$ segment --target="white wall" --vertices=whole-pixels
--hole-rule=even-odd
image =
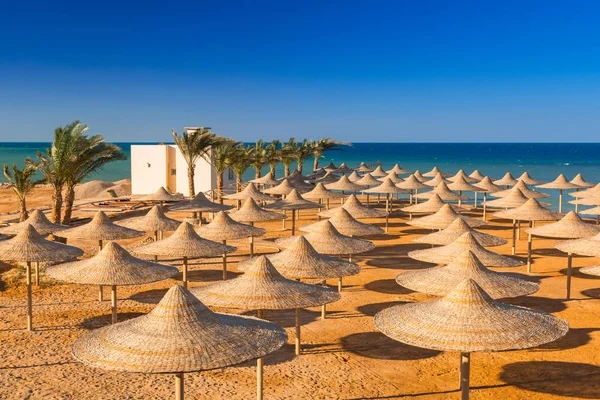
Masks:
[[[167,186],[167,174],[168,170],[167,157],[168,146],[164,145],[131,145],[131,168],[132,194],[150,194],[155,192],[162,186]]]

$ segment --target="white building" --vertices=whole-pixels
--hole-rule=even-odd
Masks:
[[[154,193],[162,186],[173,193],[181,193],[185,196],[190,196],[188,185],[187,164],[181,153],[176,145],[157,144],[159,145],[131,145],[131,172],[132,194],[147,194]],[[216,174],[209,162],[201,157],[196,164],[194,182],[196,193],[209,191],[216,188]],[[224,186],[234,183],[235,179],[231,170],[227,169],[223,175]]]

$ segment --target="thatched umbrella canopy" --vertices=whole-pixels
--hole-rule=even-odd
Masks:
[[[553,245],[554,247],[568,255],[567,269],[566,300],[570,300],[572,267],[572,255],[575,254],[596,257],[600,257],[600,233],[594,236],[558,242]],[[592,272],[595,272],[594,267],[592,267]]]
[[[487,222],[467,216],[463,216],[456,212],[449,204],[444,204],[436,213],[423,217],[406,221],[407,224],[427,229],[436,229],[441,230],[446,228],[453,223],[455,219],[460,218],[464,220],[469,226],[474,227],[485,225]]]
[[[273,174],[269,172],[263,176],[262,177],[253,179],[249,181],[249,182],[257,184],[268,185],[273,186],[278,184],[279,182],[274,178]]]
[[[447,184],[452,182],[450,181],[444,177],[441,173],[437,173],[434,178],[431,179],[424,182],[423,183],[431,187],[436,187],[440,184],[442,183],[446,183]]]
[[[354,182],[357,184],[363,186],[369,186],[380,185],[378,184],[382,183],[369,173],[367,173],[359,180]]]
[[[29,218],[24,221],[4,227],[0,229],[0,234],[5,234],[14,235],[26,229],[29,225],[33,226],[38,233],[44,236],[70,228],[68,225],[57,224],[50,222],[43,212],[39,208],[30,213]]]
[[[165,202],[175,202],[183,200],[183,196],[175,194],[169,193],[165,188],[161,186],[156,192],[152,194],[148,194],[137,196],[135,196],[135,200],[150,202],[164,203]]]
[[[421,250],[415,250],[408,253],[408,257],[421,261],[439,264],[450,264],[456,256],[466,250],[472,251],[483,264],[488,267],[514,267],[524,265],[522,261],[490,251],[483,247],[472,232],[466,232],[453,242],[444,246]]]
[[[374,170],[374,171],[370,173],[373,177],[383,177],[387,175],[387,174],[380,165]]]
[[[320,168],[314,171],[313,172],[313,173],[306,175],[306,177],[312,179],[316,179],[326,175],[327,171],[322,167],[320,167]]]
[[[456,174],[448,178],[448,180],[452,182],[463,181],[469,183],[474,183],[479,181],[480,179],[473,178],[467,175],[463,169],[460,169]]]
[[[362,178],[360,174],[359,174],[355,171],[353,171],[349,176],[348,174],[348,178],[351,182],[355,182],[361,179]]]
[[[379,181],[382,182],[386,180],[387,179],[389,179],[395,184],[402,182],[403,182],[403,179],[399,177],[396,173],[392,171],[393,172],[388,172],[388,174],[384,177],[378,178]]]
[[[333,162],[329,162],[329,164],[323,168],[325,169],[325,170],[329,172],[329,171],[333,171],[337,170],[337,168]]]
[[[597,222],[597,224],[600,224],[600,206],[596,206],[596,207],[591,208],[580,211],[581,214],[588,215],[595,215],[598,217]]]
[[[570,201],[571,204],[581,205],[592,206],[599,206],[600,204],[600,195],[596,195],[598,196],[589,196]]]
[[[562,213],[563,194],[563,190],[575,189],[579,189],[583,188],[583,187],[568,181],[564,174],[560,174],[554,181],[544,184],[538,186],[538,188],[547,189],[559,189],[559,206],[558,211]]]
[[[367,252],[372,250],[376,247],[372,242],[365,240],[347,236],[342,234],[328,221],[323,221],[326,223],[304,236],[319,253],[334,255],[349,255],[351,260],[351,255]],[[287,248],[293,245],[296,237],[292,236],[278,239],[274,242],[283,248]]]
[[[295,229],[296,213],[298,210],[309,209],[316,209],[324,207],[323,205],[304,199],[295,189],[290,192],[288,196],[284,199],[279,200],[266,206],[266,208],[280,210],[290,210],[292,214],[291,224],[292,222],[291,231],[292,237],[295,233]]]
[[[421,181],[413,174],[412,174],[401,182],[396,184],[400,188],[405,189],[410,191],[410,205],[413,201],[414,194],[418,194],[419,189],[429,189],[430,187]],[[417,203],[418,203],[418,199],[415,198]]]
[[[343,198],[344,196],[343,194],[326,189],[323,183],[319,182],[314,188],[314,189],[306,193],[304,193],[302,197],[309,200],[321,200],[326,199],[326,200],[339,198]],[[327,207],[329,203],[327,200]]]
[[[297,189],[303,192],[313,189],[313,184],[306,182],[312,179],[305,176],[297,170],[295,170],[286,178],[281,178],[281,180],[286,179]]]
[[[262,357],[280,348],[287,340],[287,335],[284,329],[270,322],[250,317],[218,313],[214,313],[186,289],[175,284],[166,294],[158,305],[148,314],[86,333],[76,340],[72,348],[73,355],[79,361],[93,367],[124,372],[174,374],[176,378],[175,396],[176,400],[184,400],[184,373],[217,369],[241,363],[250,360],[259,359],[257,367],[257,389],[258,399],[262,398],[262,378],[263,366]]]
[[[215,217],[211,223],[197,228],[197,232],[204,238],[217,242],[221,242],[225,245],[227,244],[227,240],[233,240],[245,238],[251,238],[252,242],[254,237],[261,236],[267,233],[265,229],[252,226],[233,220],[229,215],[222,211],[220,211]],[[222,258],[223,276],[223,280],[227,280],[227,253],[223,253]]]
[[[140,259],[133,256],[118,244],[110,241],[103,249],[92,258],[48,267],[47,274],[54,279],[78,284],[107,286],[111,288],[112,323],[117,323],[117,286],[137,285],[159,281],[170,278],[178,273],[177,268]]]
[[[290,192],[296,188],[288,179],[284,179],[279,185],[263,190],[263,193],[273,195],[285,196],[289,194]]]
[[[421,182],[424,182],[428,180],[428,178],[421,174],[422,173],[418,170],[416,170],[413,174],[415,178]]]
[[[461,218],[456,218],[448,227],[440,231],[423,236],[413,240],[415,242],[441,246],[450,244],[469,231],[475,238],[479,244],[485,247],[501,246],[509,242],[506,239],[480,232],[473,229]]]
[[[410,218],[412,221],[413,213],[432,214],[440,210],[446,203],[441,199],[439,195],[435,194],[426,201],[422,203],[409,206],[400,209],[404,212],[409,213],[409,220]],[[448,205],[455,211],[460,212],[467,211],[467,209],[456,205],[452,205]]]
[[[508,187],[513,186],[518,182],[518,180],[514,178],[512,174],[508,171],[501,179],[492,181],[494,184],[500,186],[504,186]]]
[[[543,198],[547,198],[551,196],[549,194],[532,190],[522,181],[518,181],[511,189],[507,189],[499,192],[492,193],[492,196],[497,197],[503,197],[507,196],[513,192],[516,188],[522,192],[525,197],[530,198],[537,198],[535,199]]]
[[[224,196],[225,199],[234,200],[242,200],[244,201],[251,198],[257,201],[270,201],[274,200],[272,196],[262,193],[258,190],[254,184],[250,183],[246,187],[245,189],[239,192],[231,194]]]
[[[480,173],[480,171],[476,169],[472,173],[468,175],[469,177],[474,179],[478,182],[484,179],[485,177],[484,175]]]
[[[353,171],[355,170],[349,167],[343,162],[342,163],[335,171],[336,173],[340,173],[342,174],[355,172]]]
[[[494,299],[524,296],[537,292],[539,288],[538,284],[521,279],[515,278],[503,273],[492,271],[485,267],[473,252],[465,250],[456,254],[456,256],[448,265],[429,268],[422,270],[408,271],[400,274],[395,278],[398,284],[411,290],[437,296],[445,296],[466,279],[472,279],[479,285]]]
[[[235,247],[230,246],[202,238],[194,230],[191,224],[184,221],[172,235],[165,239],[135,248],[134,252],[140,254],[158,255],[178,258],[183,257],[183,285],[187,287],[188,258],[196,258],[215,257],[235,251]]]
[[[586,181],[581,173],[578,173],[570,182],[579,186],[583,188],[590,188],[595,186],[594,184],[587,181]],[[575,190],[580,190],[578,189],[577,189]]]
[[[442,200],[447,201],[459,201],[459,208],[462,204],[462,201],[469,200],[469,197],[456,193],[450,190],[448,186],[445,182],[442,182],[431,191],[426,192],[413,196],[421,199],[427,199],[431,197],[436,193]]]
[[[68,260],[83,255],[83,251],[78,248],[48,240],[38,233],[33,226],[28,225],[19,232],[15,237],[0,242],[0,260],[9,261],[26,262],[27,308],[27,330],[33,331],[32,294],[31,262],[59,261]]]
[[[233,208],[232,206],[216,203],[209,200],[204,194],[205,193],[199,192],[195,197],[184,204],[174,207],[170,210],[179,211],[190,212],[194,213],[194,218],[196,217],[196,213],[198,213],[198,222],[201,226],[203,218],[202,216],[203,212],[207,212],[214,213],[221,211],[227,210]]]
[[[599,183],[594,186],[588,189],[580,191],[567,193],[571,196],[577,198],[596,197],[600,197],[600,183]]]
[[[483,191],[477,186],[473,185],[466,180],[463,176],[456,176],[453,182],[447,185],[450,190],[459,192],[459,195],[462,195],[462,192],[467,191],[471,191],[476,195],[478,191]],[[462,205],[459,199],[459,206]],[[475,202],[474,206],[477,207],[477,205]],[[471,179],[472,182],[476,180]]]
[[[363,192],[368,193],[386,194],[386,214],[385,231],[388,232],[388,227],[389,215],[392,211],[390,199],[391,195],[395,194],[408,193],[408,191],[400,188],[396,186],[390,178],[385,178],[385,180],[379,185],[375,187],[368,189]]]
[[[393,168],[387,171],[385,171],[389,173],[392,172],[397,175],[407,175],[412,173],[413,172],[404,169],[398,164],[396,163]]]
[[[526,172],[523,172],[521,176],[517,178],[517,180],[522,181],[527,185],[540,185],[546,183],[535,179],[530,176],[529,172],[525,171]]]
[[[328,171],[325,175],[317,179],[312,180],[315,184],[319,182],[325,184],[332,183],[338,181],[341,177],[337,174],[331,171]]]
[[[375,315],[375,324],[377,328],[392,339],[414,346],[436,350],[461,352],[460,383],[463,399],[469,399],[470,353],[480,351],[500,351],[535,347],[558,339],[568,333],[568,323],[545,312],[509,305],[495,301],[473,280],[469,279],[462,282],[442,299],[430,302],[413,303],[398,305],[381,311]]]
[[[365,187],[355,182],[350,181],[347,176],[343,175],[340,179],[335,182],[324,185],[329,190],[337,190],[342,192],[342,195],[346,191],[352,192],[356,192],[364,189]]]
[[[327,288],[299,282],[285,278],[278,272],[270,261],[264,256],[260,256],[242,275],[230,280],[192,289],[192,293],[204,303],[210,306],[248,310],[269,310],[296,309],[296,355],[300,355],[300,309],[305,308],[319,306],[337,301],[341,298],[340,294]]]
[[[360,162],[362,163],[355,169],[355,171],[363,173],[368,173],[373,171],[373,169],[369,168],[364,162]]]
[[[488,207],[505,208],[513,208],[518,207],[526,203],[530,199],[524,195],[520,188],[516,187],[509,189],[509,194],[505,196],[492,200],[485,201],[485,205]]]
[[[144,232],[154,232],[154,240],[158,240],[158,232],[173,231],[179,227],[180,221],[167,217],[163,211],[161,205],[156,205],[143,216],[130,218],[121,221],[117,221],[116,224],[122,226]]]
[[[354,194],[350,194],[344,203],[341,207],[347,210],[353,217],[357,219],[376,218],[381,218],[386,216],[386,213],[384,211],[366,206],[362,204]],[[322,211],[317,214],[319,216],[328,218],[332,216],[337,212],[337,207],[332,209]]]
[[[487,194],[502,191],[503,189],[492,182],[492,179],[487,176],[473,186],[475,186],[481,189],[478,191],[483,192],[483,217],[482,217],[485,222],[486,218],[486,213],[487,205],[486,207],[487,198]]]
[[[422,174],[423,177],[428,177],[432,178],[436,176],[437,174],[441,174],[442,177],[449,177],[452,175],[451,174],[443,172],[436,166],[433,169],[426,173]]]
[[[333,216],[327,220],[321,221],[306,225],[301,227],[300,230],[304,232],[311,232],[320,230],[328,221],[342,234],[348,236],[359,236],[357,237],[376,235],[384,233],[384,230],[378,226],[360,222],[351,216],[349,212],[342,207],[339,207]]]
[[[531,262],[532,244],[533,236],[558,239],[577,239],[594,236],[600,232],[600,226],[591,225],[585,222],[574,212],[570,211],[563,218],[556,222],[545,225],[527,229],[528,237],[528,272],[531,272]],[[569,253],[568,258],[568,273],[567,280],[570,285],[571,265],[571,256]]]
[[[286,219],[287,217],[286,215],[263,209],[252,199],[247,199],[239,210],[234,211],[230,213],[231,218],[236,221],[250,223],[250,225],[256,222],[262,222]]]

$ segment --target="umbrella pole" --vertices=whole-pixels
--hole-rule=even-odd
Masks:
[[[292,221],[291,232],[291,236],[294,236],[295,234],[295,230],[296,214],[296,210],[291,209],[292,217]]]
[[[227,254],[225,253],[223,253],[222,258],[223,276],[223,280],[227,280]],[[223,240],[222,242],[225,246],[226,244],[226,240]]]
[[[253,257],[254,255],[254,236],[251,236],[249,240],[250,240],[250,257]],[[250,226],[254,226],[254,222],[250,222],[249,224]]]
[[[559,213],[562,213],[562,209],[563,195],[563,189],[560,189],[559,192]]]
[[[300,309],[296,307],[295,312],[295,331],[296,335],[295,340],[295,353],[298,357],[300,354],[301,349],[300,346],[300,337],[301,333],[300,322]]]
[[[338,292],[340,292],[341,294],[342,290],[342,277],[339,277],[338,284]]]
[[[35,265],[35,286],[39,286],[39,262],[36,262]]]
[[[99,287],[99,301],[103,302],[103,287],[101,284]],[[101,251],[103,247],[103,241],[101,240],[98,241],[99,251]]]
[[[203,213],[201,210],[199,213],[199,224],[197,225],[202,226],[203,224]]]
[[[330,206],[330,200],[328,197],[326,200],[326,210],[329,210]]]
[[[112,324],[113,324],[117,323],[117,286],[112,284],[111,289],[111,298],[112,318]]]
[[[461,207],[462,205],[462,190],[460,191],[459,192],[458,207]]]
[[[262,400],[263,398],[263,373],[264,359],[265,358],[261,357],[257,359],[257,400]],[[263,319],[263,310],[257,310],[257,316],[259,319]]]
[[[567,275],[566,296],[566,300],[570,300],[571,286],[572,266],[572,254],[568,252],[567,269]]]
[[[175,376],[175,399],[178,400],[184,400],[184,373],[176,373]]]
[[[368,206],[369,206],[370,200],[370,196],[368,192],[366,195],[367,205]]]
[[[487,196],[487,192],[484,192],[483,207],[483,221],[486,221],[486,210]]]
[[[27,293],[27,331],[33,331],[32,324],[32,317],[33,319],[32,310],[32,293],[31,270],[31,262],[26,262],[26,271]]]
[[[415,197],[414,195],[415,205],[419,204],[418,203],[418,189],[415,189]]]
[[[461,353],[460,372],[460,378],[461,400],[469,400],[470,372],[470,353]]]
[[[528,246],[527,265],[527,273],[531,273],[531,261],[532,243],[532,235],[530,234],[528,234]]]
[[[186,289],[188,285],[188,278],[187,280],[188,270],[188,260],[186,256],[184,256],[183,259],[183,285]]]
[[[521,240],[521,222],[519,219],[517,222],[517,240]]]
[[[282,219],[282,230],[285,230],[286,228],[286,218]],[[286,210],[283,210],[283,214],[286,215],[287,215],[287,214]]]
[[[513,220],[512,227],[512,245],[511,254],[514,255],[515,255],[516,242],[516,220]]]
[[[474,193],[474,209],[478,209],[477,208],[478,192],[476,190]]]
[[[154,231],[154,242],[158,241],[158,231]],[[158,256],[156,255],[154,255],[154,261],[157,262],[158,260]]]

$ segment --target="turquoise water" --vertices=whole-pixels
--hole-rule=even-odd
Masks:
[[[342,151],[329,151],[320,163],[325,166],[330,160],[337,164],[344,161],[353,168],[362,161],[369,162],[381,161],[384,169],[389,169],[396,163],[409,170],[419,170],[425,172],[436,166],[444,171],[452,173],[462,168],[468,173],[475,169],[486,175],[499,179],[507,170],[516,177],[525,171],[529,171],[533,178],[545,181],[553,180],[558,174],[563,173],[570,179],[578,173],[582,173],[586,180],[596,183],[600,182],[600,143],[356,143]],[[35,157],[36,152],[45,150],[49,144],[32,142],[26,143],[0,143],[0,163],[23,165],[25,157]],[[99,179],[113,181],[130,177],[130,161],[121,161],[109,165],[90,179]],[[130,146],[137,143],[118,143],[126,154],[130,155]],[[305,171],[312,170],[312,159],[308,159],[304,167]],[[553,195],[549,202],[557,203],[556,191],[548,191]],[[246,180],[254,177],[254,170],[249,170],[245,175]],[[284,167],[278,166],[278,176],[282,175]]]

